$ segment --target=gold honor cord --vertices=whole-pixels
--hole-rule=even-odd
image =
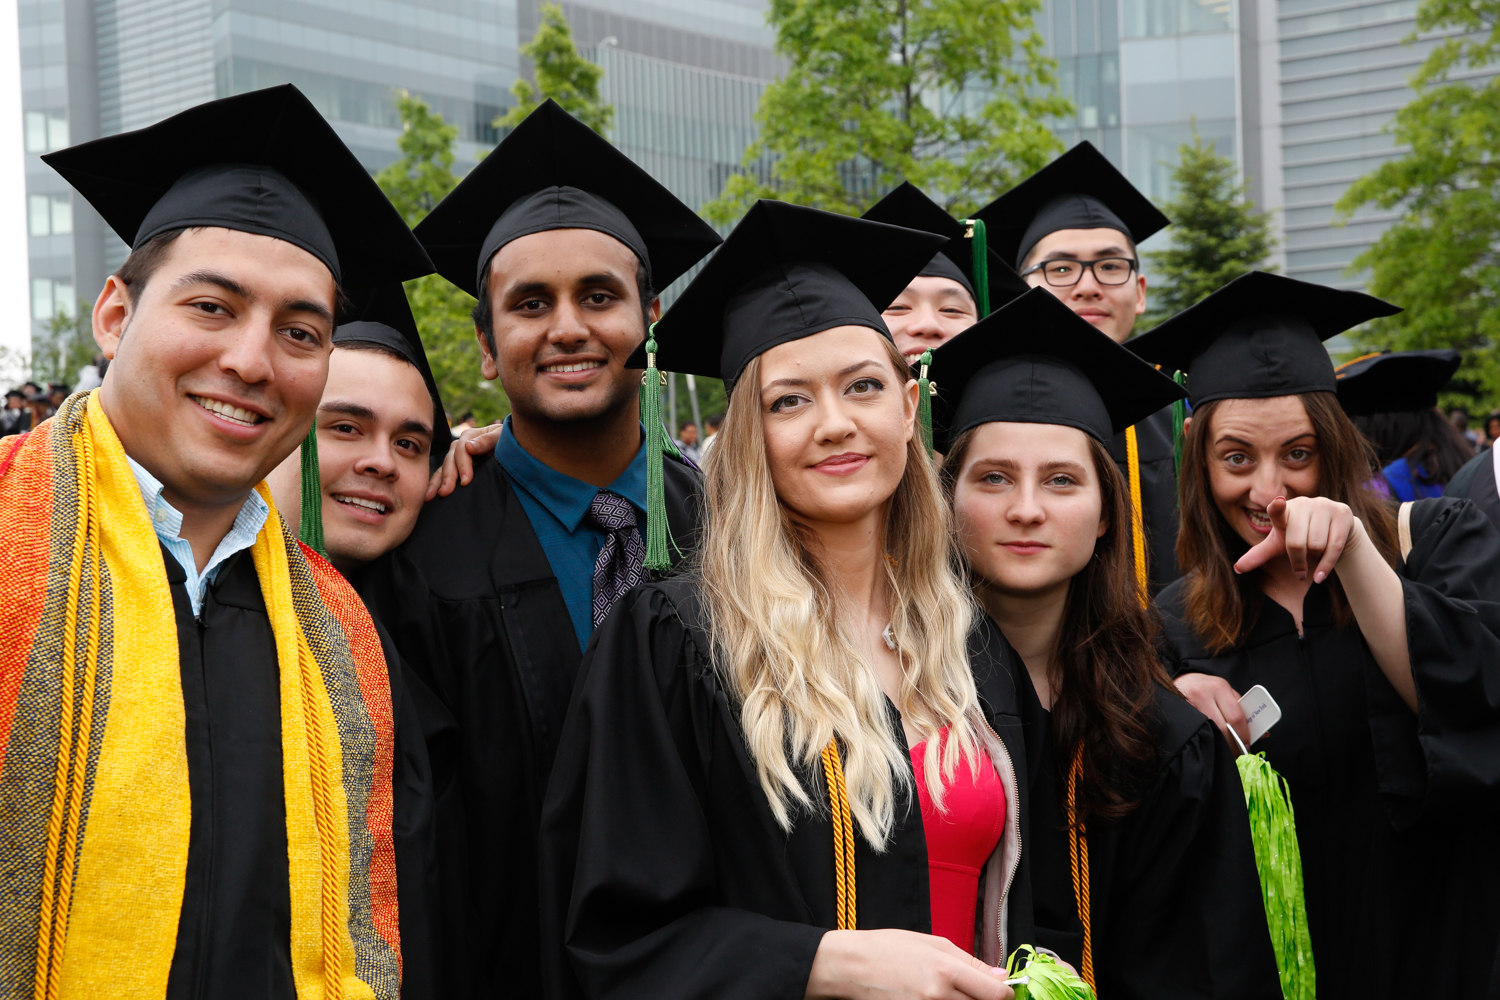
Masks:
[[[1132,425],[1125,430],[1127,453],[1128,475],[1132,518],[1132,537],[1134,562],[1140,598],[1144,606],[1148,600],[1148,585],[1140,466],[1136,428]]]
[[[837,929],[857,929],[857,910],[854,837],[851,812],[847,797],[844,776],[837,740],[833,739],[821,752],[829,798],[833,831],[837,918]]]
[[[1082,953],[1079,973],[1092,990],[1095,986],[1092,957],[1090,909],[1090,874],[1087,838],[1084,825],[1076,821],[1076,786],[1082,765],[1082,746],[1074,756],[1068,779],[1068,797],[1070,853],[1070,867],[1076,902],[1083,933]]]

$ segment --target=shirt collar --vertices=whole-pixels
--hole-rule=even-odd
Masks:
[[[537,459],[519,445],[511,429],[511,420],[507,416],[504,430],[495,449],[496,459],[511,477],[514,484],[523,489],[547,509],[570,533],[576,530],[588,512],[600,488],[554,470]],[[646,465],[645,434],[642,428],[641,444],[632,460],[619,477],[604,489],[627,500],[644,516],[646,508]]]

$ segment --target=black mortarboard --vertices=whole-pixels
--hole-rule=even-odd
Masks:
[[[590,229],[610,235],[631,249],[646,267],[651,286],[659,291],[721,243],[719,236],[685,204],[601,136],[549,99],[532,112],[419,223],[415,230],[443,277],[472,294],[478,295],[479,280],[495,251],[519,237],[556,229]]]
[[[352,293],[351,321],[338,325],[333,336],[334,345],[351,342],[362,342],[380,345],[401,355],[420,372],[432,400],[433,440],[430,458],[433,469],[440,464],[452,439],[442,400],[428,361],[418,328],[403,288],[398,282]]]
[[[863,219],[930,232],[950,238],[948,244],[916,275],[948,278],[964,286],[978,303],[974,267],[973,240],[965,236],[967,228],[910,182],[903,182],[862,215]],[[990,309],[996,308],[1028,290],[1028,285],[991,247],[987,249],[987,278]]]
[[[1143,359],[1167,371],[1184,370],[1192,406],[1223,398],[1261,398],[1337,389],[1333,364],[1322,342],[1361,323],[1400,312],[1399,307],[1362,293],[1337,289],[1258,271],[1243,275],[1140,337],[1128,341],[1126,346]]]
[[[219,227],[279,238],[302,248],[324,263],[338,281],[346,285],[405,280],[431,273],[431,264],[407,225],[351,151],[296,86],[283,85],[201,104],[146,128],[102,138],[44,155],[43,159],[74,187],[133,249],[162,232],[197,226]]]
[[[1437,395],[1450,381],[1461,363],[1461,356],[1457,350],[1438,349],[1387,353],[1357,359],[1336,369],[1337,389],[1340,403],[1348,415],[1353,416],[1395,412],[1428,410],[1437,406]]]
[[[934,449],[946,452],[954,439],[971,428],[989,422],[1047,423],[1074,427],[1107,444],[1115,434],[1185,396],[1180,386],[1081,318],[1044,288],[1031,289],[935,350],[930,373],[934,388]]]
[[[1137,245],[1169,224],[1169,220],[1091,144],[1085,140],[975,214],[986,223],[989,244],[1019,271],[1026,256],[1041,238],[1061,230],[1106,228],[1120,231]]]
[[[843,325],[866,326],[890,338],[880,313],[947,241],[934,234],[769,200],[758,201],[654,328],[660,369],[733,380],[750,360],[773,347]],[[644,367],[647,357],[641,348],[627,362],[627,367]]]

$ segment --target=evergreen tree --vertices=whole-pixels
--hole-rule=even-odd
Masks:
[[[1235,162],[1217,154],[1212,144],[1207,145],[1194,129],[1194,143],[1179,146],[1180,163],[1172,173],[1178,196],[1161,207],[1171,221],[1169,249],[1143,254],[1163,283],[1150,289],[1148,313],[1137,327],[1141,332],[1192,305],[1235,278],[1256,269],[1267,269],[1263,263],[1276,246],[1270,228],[1270,213],[1256,211],[1246,200],[1245,185],[1237,184]]]
[[[1403,307],[1403,313],[1375,321],[1354,337],[1363,348],[1404,350],[1452,347],[1464,353],[1454,389],[1443,398],[1446,404],[1484,410],[1500,396],[1500,359],[1493,350],[1500,332],[1500,177],[1500,82],[1493,68],[1500,59],[1500,0],[1423,0],[1416,11],[1419,32],[1450,31],[1456,33],[1434,48],[1410,82],[1416,94],[1387,127],[1404,154],[1386,161],[1352,185],[1336,205],[1343,221],[1367,204],[1388,210],[1401,206],[1404,214],[1353,262],[1354,272],[1369,270],[1368,291]]]
[[[497,382],[484,381],[480,373],[481,356],[472,319],[473,298],[435,273],[404,284],[437,385],[453,423],[471,412],[480,425],[505,416],[509,411],[509,403]],[[401,158],[377,174],[375,179],[409,225],[416,225],[458,182],[452,170],[457,128],[448,124],[421,99],[402,92],[396,103],[403,122],[403,132],[398,141]]]
[[[1033,22],[1041,0],[771,0],[769,20],[776,33],[776,48],[790,63],[789,71],[766,89],[756,114],[761,136],[745,153],[744,171],[731,177],[722,196],[705,208],[705,216],[720,226],[736,220],[757,198],[773,198],[856,215],[901,181],[910,180],[955,214],[967,214],[1048,162],[1062,147],[1047,126],[1047,119],[1072,114],[1072,103],[1056,94],[1053,62],[1046,58]]]
[[[510,88],[518,104],[496,122],[496,127],[507,129],[515,127],[540,104],[549,98],[603,136],[613,122],[614,108],[601,101],[598,88],[604,70],[578,53],[566,18],[559,4],[547,2],[540,5],[541,24],[531,41],[520,47],[521,54],[531,60],[534,66],[535,84],[520,78]]]

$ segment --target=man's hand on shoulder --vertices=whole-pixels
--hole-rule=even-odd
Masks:
[[[473,456],[493,451],[503,431],[503,419],[481,428],[469,428],[462,431],[452,443],[442,465],[431,475],[425,499],[429,501],[439,496],[448,496],[460,485],[468,485],[473,479]]]

